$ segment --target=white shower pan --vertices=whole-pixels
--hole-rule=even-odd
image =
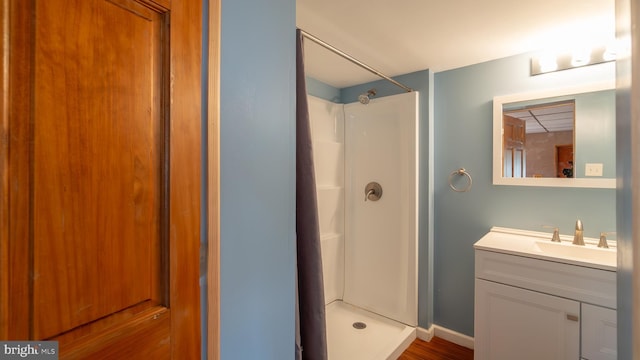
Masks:
[[[328,353],[329,360],[355,359],[370,360],[396,360],[416,337],[416,331],[414,327],[403,324],[341,301],[335,301],[326,306]],[[358,323],[367,325],[362,330],[353,326]]]

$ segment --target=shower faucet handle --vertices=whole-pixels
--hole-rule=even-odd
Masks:
[[[364,201],[366,202],[370,196],[374,194],[376,192],[372,189],[371,189],[367,192],[366,193]]]
[[[366,185],[364,192],[365,192],[365,202],[368,200],[374,201],[378,201],[382,196],[382,188],[380,184],[376,182],[371,182]]]

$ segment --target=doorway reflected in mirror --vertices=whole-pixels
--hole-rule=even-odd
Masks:
[[[575,100],[570,100],[528,105],[511,106],[503,110],[503,127],[504,131],[503,148],[504,159],[503,164],[503,177],[525,177],[542,178],[546,177],[573,178],[573,168],[575,109]]]

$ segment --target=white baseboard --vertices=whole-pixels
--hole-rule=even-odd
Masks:
[[[429,328],[431,329],[426,329],[419,327],[416,328],[416,337],[424,341],[430,342],[434,335],[434,330],[433,326]]]
[[[459,345],[470,349],[474,349],[474,338],[446,328],[436,325],[432,325],[429,330],[422,328],[417,328],[417,337],[425,341],[430,341],[434,335],[435,336]]]
[[[417,332],[415,328],[407,327],[407,329],[412,329],[402,341],[400,345],[387,357],[387,360],[398,359],[402,354],[411,344],[416,338],[416,334]],[[405,331],[403,331],[404,335]]]

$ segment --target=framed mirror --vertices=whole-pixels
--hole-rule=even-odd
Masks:
[[[613,81],[576,87],[494,97],[493,106],[493,185],[499,185],[602,188],[615,188],[615,83]]]

